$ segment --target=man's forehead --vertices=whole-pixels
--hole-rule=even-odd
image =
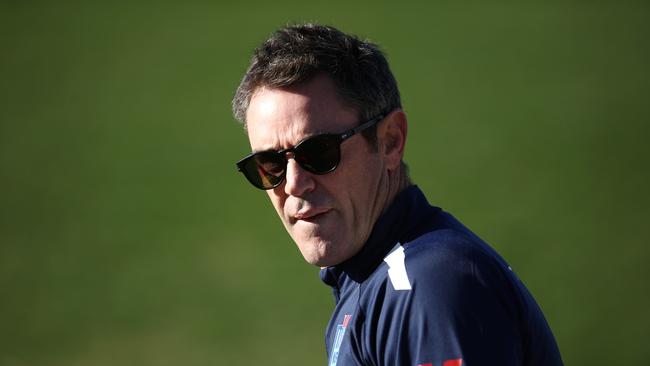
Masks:
[[[260,88],[255,92],[251,98],[247,112],[247,122],[249,135],[267,135],[275,131],[291,129],[295,129],[301,125],[301,121],[308,120],[315,110],[314,105],[316,100],[309,95],[298,93],[288,89],[272,88]]]
[[[329,85],[322,82],[318,83],[314,82],[307,86],[301,85],[280,88],[268,87],[258,87],[252,95],[247,112],[247,116],[251,114],[251,109],[258,109],[253,111],[265,117],[281,112],[286,113],[322,113],[333,108],[343,108],[343,104],[339,99],[334,90],[330,90]],[[318,89],[315,85],[321,86]]]
[[[305,138],[315,134],[339,132],[352,126],[357,123],[357,113],[343,104],[337,96],[333,83],[329,78],[312,79],[309,83],[288,88],[280,88],[260,87],[252,95],[247,112],[247,126],[249,138],[253,148],[276,148],[292,146]]]
[[[270,117],[281,112],[298,112],[303,109],[313,108],[317,101],[312,95],[303,91],[291,88],[258,87],[251,96],[247,113],[247,117],[252,114],[256,117]],[[286,108],[287,111],[281,110]]]
[[[313,113],[323,113],[331,111],[333,109],[343,109],[347,112],[353,112],[357,109],[348,105],[338,92],[336,85],[332,78],[326,74],[322,73],[314,77],[293,85],[281,87],[277,87],[262,85],[257,87],[253,92],[249,101],[249,107],[247,113],[250,111],[250,107],[254,100],[268,102],[268,97],[281,97],[282,101],[296,108],[301,108]]]

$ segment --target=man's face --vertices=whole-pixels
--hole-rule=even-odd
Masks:
[[[301,168],[294,159],[289,159],[284,183],[267,192],[285,227],[308,263],[324,267],[338,264],[353,256],[361,249],[382,209],[380,202],[385,175],[385,167],[380,154],[374,152],[365,138],[358,134],[341,144],[341,160],[335,171],[324,175],[315,175]],[[276,150],[292,147],[304,139],[322,133],[340,133],[356,126],[361,122],[356,112],[343,105],[336,94],[334,85],[329,77],[320,76],[308,82],[286,89],[259,88],[252,96],[247,113],[248,137],[253,151]]]

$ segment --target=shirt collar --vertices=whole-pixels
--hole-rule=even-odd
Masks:
[[[436,213],[441,209],[429,205],[424,195],[416,185],[412,185],[398,193],[389,207],[377,220],[368,239],[360,251],[353,257],[338,265],[322,269],[320,274],[322,281],[331,286],[336,286],[341,274],[345,273],[354,281],[360,283],[365,281],[397,243],[404,243],[409,241],[418,234],[422,222]]]

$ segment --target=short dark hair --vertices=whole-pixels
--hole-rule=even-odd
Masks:
[[[342,102],[357,111],[361,122],[402,107],[397,83],[381,50],[373,43],[342,32],[334,27],[314,24],[301,24],[284,27],[275,32],[255,50],[250,65],[237,90],[232,102],[233,113],[236,119],[246,126],[246,112],[253,93],[260,87],[282,88],[308,81],[320,74],[326,74],[333,80]],[[364,135],[372,145],[376,147],[376,134],[375,129],[364,131]]]

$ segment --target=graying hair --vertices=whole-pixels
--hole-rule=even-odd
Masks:
[[[344,33],[334,27],[314,24],[302,24],[284,27],[275,32],[255,50],[249,67],[236,91],[232,104],[234,117],[246,127],[246,113],[253,93],[260,87],[280,88],[293,86],[310,80],[320,74],[326,74],[333,80],[343,103],[356,110],[360,119],[360,123],[380,115],[402,107],[397,83],[381,50],[375,44]],[[375,128],[363,132],[371,145],[376,146],[376,137]]]

